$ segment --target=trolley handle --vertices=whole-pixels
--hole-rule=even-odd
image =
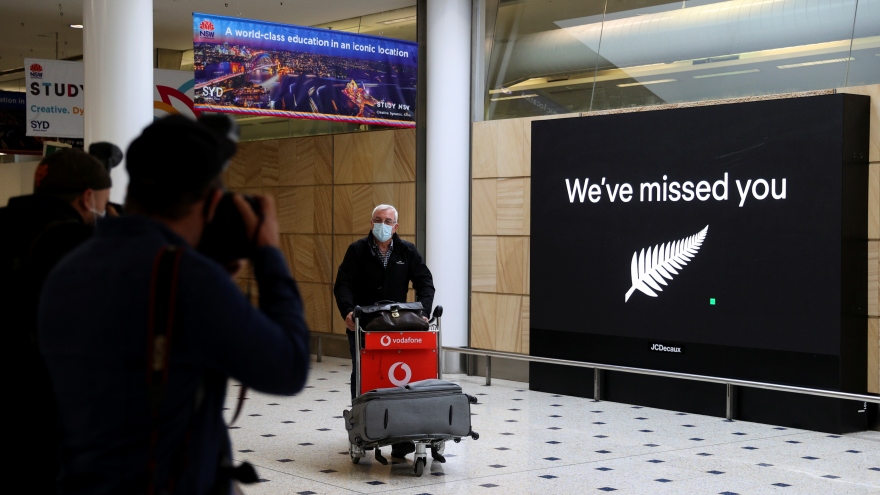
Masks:
[[[433,314],[431,318],[433,320],[442,316],[443,310],[443,306],[439,305],[434,308]]]

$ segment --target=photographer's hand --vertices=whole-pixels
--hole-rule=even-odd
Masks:
[[[272,198],[268,196],[255,196],[260,205],[263,216],[262,223],[258,216],[244,199],[241,194],[235,193],[233,199],[241,214],[249,237],[255,239],[255,244],[259,247],[268,246],[279,248],[280,244],[279,228],[276,209]]]

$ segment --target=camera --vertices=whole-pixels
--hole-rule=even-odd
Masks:
[[[206,227],[197,249],[202,254],[224,265],[239,259],[252,257],[256,249],[254,234],[247,232],[241,213],[233,200],[233,193],[227,191],[219,201],[213,219]],[[245,201],[251,208],[260,220],[264,217],[260,204],[254,196],[243,195]]]

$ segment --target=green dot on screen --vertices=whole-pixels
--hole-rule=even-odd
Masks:
[[[715,305],[716,303],[716,302],[715,298],[710,298],[709,303],[710,301],[710,305]]]

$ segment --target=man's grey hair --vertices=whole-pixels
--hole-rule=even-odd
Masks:
[[[373,211],[371,217],[371,221],[373,217],[374,218],[377,212],[389,210],[393,210],[394,214],[394,222],[398,224],[398,212],[394,206],[386,204],[381,204],[376,206]]]

